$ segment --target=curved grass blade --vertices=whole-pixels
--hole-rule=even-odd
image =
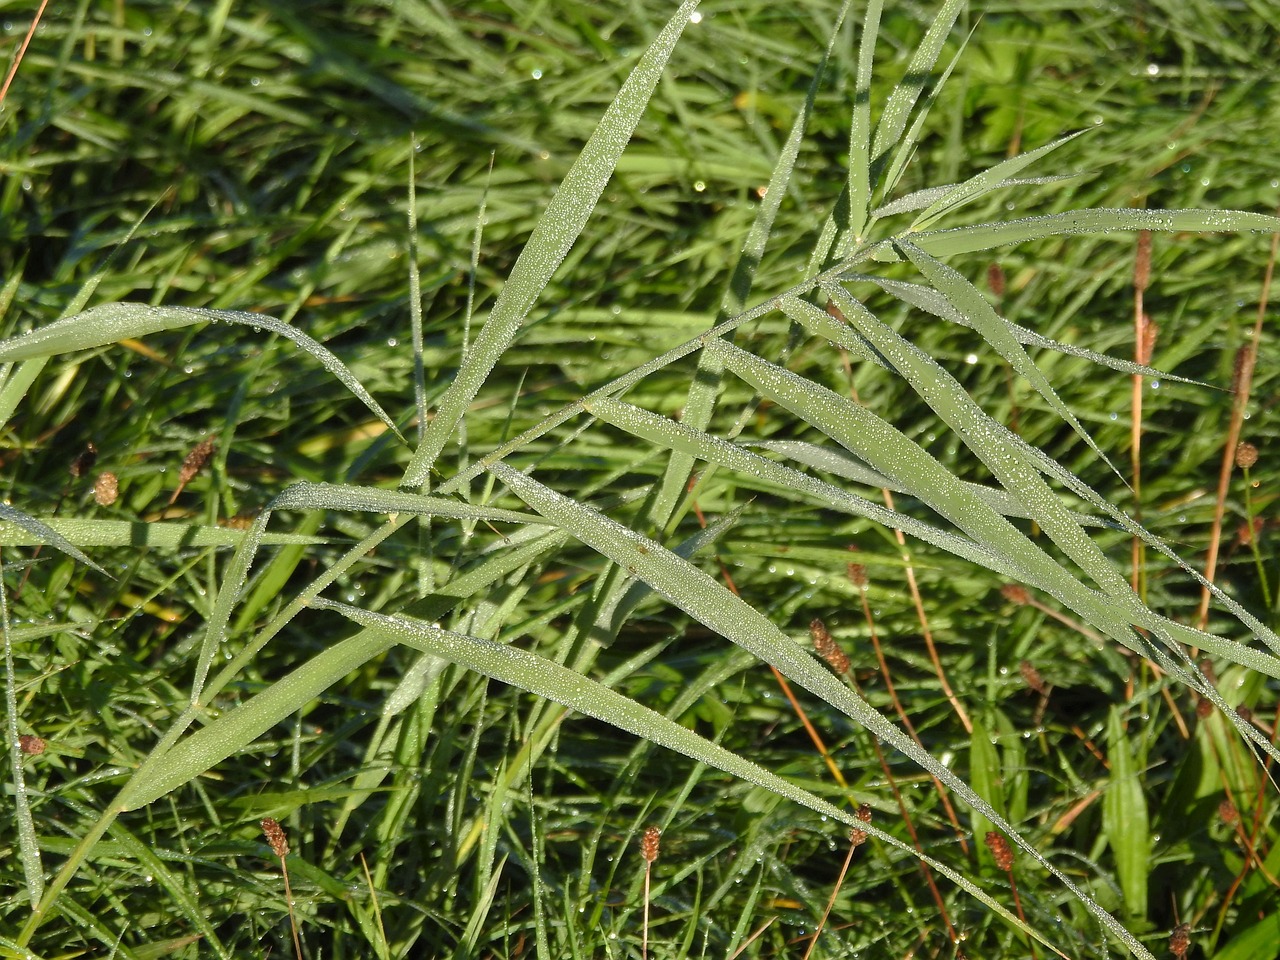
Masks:
[[[1243,211],[1170,210],[1166,211],[1124,208],[1096,208],[1006,221],[924,232],[913,236],[914,245],[935,257],[945,257],[1050,237],[1146,230],[1162,232],[1274,232],[1280,229],[1280,218]]]
[[[993,348],[1027,381],[1050,408],[1055,411],[1107,466],[1123,480],[1122,476],[1059,396],[1041,370],[1035,365],[999,315],[977,288],[955,269],[932,257],[909,242],[899,241],[897,245],[943,296],[966,318],[987,344]],[[846,294],[840,304],[843,310],[846,302],[862,304]],[[855,322],[863,336],[868,336],[859,323]],[[933,363],[934,370],[942,371],[937,364]],[[864,307],[863,313],[870,318]]]
[[[398,642],[442,658],[560,704],[754,784],[833,820],[864,830],[889,845],[929,864],[1013,925],[1053,949],[1049,941],[1020,921],[967,879],[900,840],[752,762],[708,740],[667,717],[556,662],[515,647],[460,634],[407,618],[393,617],[322,599],[315,606],[338,612],[389,642]]]
[[[110,579],[114,579],[109,573],[90,559],[65,537],[52,527],[40,520],[4,503],[0,503],[0,521],[12,524],[29,534],[37,543],[52,547]],[[0,543],[10,543],[1,536]]]
[[[1092,129],[1088,128],[1068,134],[1041,147],[1012,157],[985,170],[966,181],[953,187],[922,211],[908,228],[908,232],[922,231],[935,221],[1002,186],[1008,185],[1009,179],[1031,164]]]
[[[417,486],[425,483],[434,462],[499,359],[583,229],[631,137],[670,56],[699,0],[685,0],[631,72],[547,207],[516,262],[472,348],[439,403],[436,413],[407,468],[401,486]]]
[[[102,305],[52,323],[19,336],[0,342],[0,362],[31,359],[93,348],[158,332],[178,329],[195,324],[224,322],[268,330],[290,340],[317,360],[398,437],[404,439],[389,416],[345,365],[324,346],[294,326],[261,314],[204,308],[170,307],[123,302]]]
[[[245,535],[244,531],[226,527],[163,521],[130,521],[70,518],[48,518],[41,523],[67,541],[80,547],[145,547],[167,550],[207,547],[234,547],[242,541]],[[31,546],[48,543],[44,537],[8,521],[0,521],[0,543],[16,546]],[[263,545],[317,545],[329,542],[323,537],[279,533],[264,535]]]
[[[1205,383],[1124,359],[1111,357],[1076,345],[1059,342],[1000,317],[1016,340],[1025,346],[1047,349],[1105,366],[1122,373],[1205,387]],[[936,290],[929,286],[890,279],[869,274],[850,273],[841,278],[847,282],[865,282],[873,284],[901,301],[940,318],[973,329],[972,325],[967,318]]]
[[[947,184],[939,186],[925,188],[902,196],[877,207],[872,214],[875,219],[879,219],[900,214],[922,210],[956,190],[962,184]],[[1082,174],[1066,174],[1024,178],[1011,178],[1000,181],[991,185],[988,192],[1011,187],[1036,186],[1081,179]]]
[[[700,622],[778,669],[784,676],[828,703],[934,775],[969,805],[980,812],[1052,874],[1114,935],[1138,956],[1154,960],[1138,940],[1018,833],[964,782],[822,667],[762,614],[699,569],[653,541],[587,507],[569,499],[505,464],[495,464],[489,469],[526,503],[556,522],[592,548],[615,561]],[[725,351],[743,352],[726,344],[720,344]]]
[[[1213,702],[1247,739],[1279,761],[1280,751],[1254,727],[1236,718],[1214,686],[1206,681],[1173,636],[1189,631],[1150,612],[1105,558],[1089,559],[1089,552],[1098,550],[1077,526],[1073,536],[1070,520],[1059,515],[1063,508],[1051,494],[1027,505],[1048,508],[1057,532],[1073,542],[1092,575],[1096,573],[1100,583],[1112,582],[1106,596],[1090,590],[961,483],[917,444],[857,404],[728,344],[717,342],[707,346],[725,354],[725,367],[901,484],[918,484],[919,497],[991,552],[1001,556],[1015,568],[1014,577],[1052,595],[1128,649],[1155,661],[1162,669]],[[1234,660],[1267,675],[1280,677],[1280,662],[1257,651],[1211,637],[1201,648],[1232,654]],[[1133,630],[1131,624],[1142,626],[1175,651],[1182,665],[1176,663],[1159,647]],[[992,421],[971,434],[984,443],[1009,431]],[[1027,479],[1022,457],[1009,458],[1020,479]],[[916,349],[904,341],[906,355]],[[850,302],[850,311],[866,309]]]

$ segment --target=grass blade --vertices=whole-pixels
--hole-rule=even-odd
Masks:
[[[583,229],[631,137],[670,56],[699,0],[685,0],[631,72],[547,207],[516,262],[476,341],[438,405],[437,412],[405,472],[401,486],[417,486],[425,483],[433,464],[492,370]]]
[[[292,341],[318,361],[396,435],[401,436],[393,421],[344,364],[325,347],[294,326],[264,315],[244,312],[199,308],[155,306],[139,303],[114,303],[102,305],[62,319],[22,335],[0,342],[0,363],[39,358],[97,347],[158,332],[174,330],[199,323],[230,323],[268,330]]]
[[[1154,960],[1140,942],[1028,842],[964,782],[840,682],[755,609],[700,570],[653,541],[579,503],[570,500],[504,464],[496,464],[489,469],[531,507],[559,523],[592,548],[614,560],[700,622],[778,669],[783,675],[831,705],[937,777],[969,805],[980,812],[1068,888],[1093,915],[1138,956]],[[742,353],[725,343],[724,350]]]

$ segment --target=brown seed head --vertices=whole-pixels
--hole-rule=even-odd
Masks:
[[[822,659],[838,673],[846,673],[850,668],[850,660],[830,634],[821,619],[815,618],[810,622],[810,631],[815,650]]]
[[[1190,923],[1180,923],[1173,929],[1169,941],[1169,950],[1177,960],[1184,960],[1190,945]]]
[[[1145,313],[1142,320],[1142,334],[1139,346],[1139,362],[1146,364],[1151,363],[1155,344],[1159,333],[1159,327]]]
[[[118,480],[115,474],[108,472],[103,472],[97,476],[94,486],[94,500],[100,506],[110,506],[115,502],[118,496]]]
[[[1243,346],[1238,349],[1234,365],[1232,389],[1233,394],[1240,394],[1247,384],[1251,383],[1255,362],[1254,356],[1249,346]]]
[[[1241,522],[1237,530],[1236,541],[1239,546],[1249,546],[1260,536],[1265,525],[1265,518],[1259,516]]]
[[[1247,723],[1251,723],[1253,720],[1253,712],[1247,707],[1242,705],[1237,707],[1235,712],[1241,720]]]
[[[987,269],[987,281],[990,291],[998,298],[1002,298],[1006,290],[1006,276],[1001,266],[996,262],[991,262]]]
[[[1202,720],[1206,719],[1213,713],[1213,704],[1208,698],[1202,698],[1197,702],[1196,709],[1196,716]]]
[[[1149,284],[1152,240],[1151,232],[1144,230],[1139,233],[1135,260],[1134,279],[1134,288],[1139,291],[1144,291]]]
[[[194,446],[184,460],[179,476],[179,483],[184,485],[194,478],[205,465],[214,453],[216,448],[212,440],[207,439]]]
[[[1200,661],[1199,667],[1201,674],[1212,684],[1216,684],[1217,680],[1216,676],[1216,672],[1211,661],[1207,659]]]
[[[97,459],[97,447],[90,441],[81,453],[76,456],[69,466],[69,472],[72,478],[78,478],[88,473]]]
[[[1253,445],[1246,442],[1242,442],[1237,445],[1235,453],[1235,461],[1238,468],[1243,469],[1248,469],[1252,467],[1257,463],[1258,457],[1258,449]]]
[[[1012,871],[1014,863],[1014,855],[1005,837],[1000,833],[993,831],[989,831],[985,834],[984,841],[990,851],[997,866],[1007,873]]]
[[[1218,806],[1218,813],[1223,822],[1227,824],[1234,824],[1239,818],[1238,810],[1234,804],[1230,799],[1223,799]]]
[[[661,830],[655,825],[650,825],[644,832],[641,843],[641,852],[647,863],[652,863],[658,860]]]
[[[847,319],[836,303],[832,300],[828,299],[826,306],[826,312],[832,317],[840,321],[847,323]]]
[[[22,754],[30,756],[40,755],[46,750],[46,741],[38,736],[26,734],[19,736],[19,749]]]
[[[274,854],[280,859],[284,859],[289,854],[289,846],[284,832],[278,821],[272,818],[264,818],[260,823],[265,837]]]
[[[1042,696],[1046,694],[1046,687],[1042,678],[1037,669],[1027,660],[1022,660],[1019,666],[1020,674],[1028,686],[1033,690]]]
[[[867,840],[868,836],[867,832],[858,828],[851,828],[849,835],[850,843],[855,847],[859,846]],[[855,817],[864,823],[870,823],[872,818],[871,808],[865,803],[861,803]]]
[[[851,583],[860,590],[865,589],[869,582],[866,568],[864,564],[850,562],[847,567],[847,575]]]
[[[1005,584],[1001,589],[1002,596],[1007,600],[1018,605],[1028,605],[1030,602],[1030,596],[1027,590],[1022,586],[1018,584]]]

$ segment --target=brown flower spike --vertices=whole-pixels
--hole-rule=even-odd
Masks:
[[[270,818],[264,818],[260,823],[265,837],[274,854],[282,860],[289,854],[289,846],[283,829],[277,820]]]

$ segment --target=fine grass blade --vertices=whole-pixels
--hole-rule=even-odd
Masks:
[[[912,242],[919,248],[934,257],[941,258],[1051,237],[1146,230],[1168,232],[1274,232],[1280,229],[1280,218],[1244,211],[1173,210],[1168,211],[1121,208],[1096,208],[992,223],[923,232],[914,236]]]
[[[700,0],[685,0],[631,72],[547,207],[516,262],[472,348],[440,402],[423,439],[405,471],[401,486],[418,486],[426,482],[434,462],[475,397],[583,229],[631,137],[670,56]]]
[[[294,326],[264,315],[244,312],[198,308],[154,306],[140,303],[113,303],[99,306],[0,342],[0,363],[40,358],[98,347],[158,332],[174,330],[200,323],[230,323],[268,330],[292,341],[318,361],[397,436],[403,439],[393,421],[345,365],[324,346]]]
[[[762,614],[699,569],[653,541],[587,507],[558,494],[538,482],[502,463],[488,468],[526,503],[562,526],[593,549],[615,561],[695,619],[778,669],[783,675],[837,709],[939,779],[969,805],[980,812],[1068,888],[1095,917],[1140,957],[1150,958],[1151,954],[1120,924],[1029,843],[963,781],[806,654]],[[736,348],[719,343],[725,352],[742,353]]]
[[[1086,129],[1068,134],[1041,147],[1021,154],[994,165],[966,181],[951,188],[919,214],[910,226],[909,232],[923,231],[937,220],[1000,187],[1008,184],[1009,180],[1026,167],[1090,130]]]
[[[1000,317],[1016,340],[1025,346],[1041,348],[1086,360],[1131,376],[1141,376],[1204,387],[1204,383],[1131,361],[1102,354],[1074,344],[1062,343]],[[873,284],[907,304],[938,317],[965,327],[973,328],[971,322],[940,293],[931,287],[868,274],[851,273],[842,277],[845,282],[864,282]]]
[[[894,149],[910,151],[913,147],[912,139],[903,137],[910,116],[925,87],[927,78],[934,68],[944,45],[956,20],[966,5],[966,0],[947,0],[937,12],[908,65],[904,76],[891,93],[876,128],[871,150],[871,170],[873,183],[887,161],[889,152]]]
[[[69,556],[99,573],[112,579],[110,574],[91,560],[64,536],[48,524],[17,509],[6,504],[0,503],[0,531],[4,524],[11,524],[27,534],[31,542],[50,546]],[[0,536],[0,542],[17,544],[19,538],[14,541],[9,541]]]
[[[391,617],[336,602],[319,601],[317,607],[335,610],[366,628],[364,632],[380,635],[383,643],[400,642],[553,701],[761,787],[838,822],[861,829],[902,852],[926,862],[1018,928],[1049,946],[1049,941],[1017,919],[967,879],[905,843],[785,779],[699,735],[680,724],[560,664],[522,649],[456,633],[402,617]],[[1137,955],[1150,958],[1138,945]]]
[[[995,350],[1026,380],[1050,408],[1054,410],[1107,466],[1120,476],[1118,471],[1058,395],[1044,374],[1032,361],[1004,321],[976,287],[957,271],[907,242],[900,242],[899,247],[932,284],[984,339]],[[941,373],[941,367],[935,363],[934,368]],[[846,295],[845,301],[853,300]]]

